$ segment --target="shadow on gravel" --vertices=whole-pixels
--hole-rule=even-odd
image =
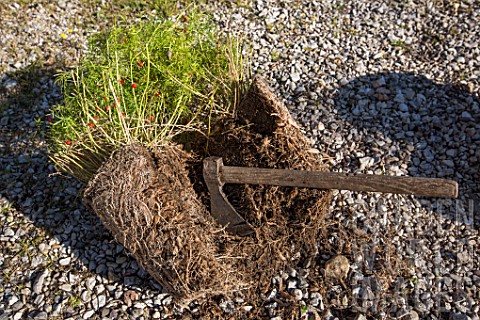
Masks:
[[[423,76],[393,73],[367,75],[357,78],[340,88],[333,98],[335,107],[340,118],[353,126],[352,131],[341,133],[350,136],[347,143],[356,142],[360,139],[370,149],[362,154],[358,154],[356,158],[346,160],[353,170],[357,168],[368,170],[369,165],[376,164],[384,167],[386,173],[394,175],[401,171],[417,177],[436,177],[456,180],[459,184],[459,200],[455,202],[443,199],[433,200],[439,213],[463,223],[479,226],[480,222],[478,212],[480,208],[480,99],[478,94],[472,94],[469,89],[447,84],[436,83]],[[383,145],[393,145],[392,152],[385,154]],[[405,168],[405,159],[408,164]]]
[[[8,200],[13,206],[14,223],[12,228],[21,229],[24,225],[22,213],[38,228],[26,228],[17,241],[27,241],[32,247],[31,256],[41,256],[39,246],[43,243],[42,247],[47,256],[61,256],[58,262],[49,258],[30,261],[31,276],[26,280],[32,283],[37,275],[47,268],[56,271],[64,270],[83,278],[91,275],[82,273],[82,264],[89,270],[104,278],[108,278],[110,284],[124,284],[133,288],[145,288],[145,283],[155,289],[159,289],[158,285],[125,251],[124,247],[118,244],[102,225],[100,219],[85,208],[81,202],[80,192],[82,187],[75,179],[57,173],[47,154],[46,134],[53,106],[62,102],[62,97],[59,89],[54,82],[55,71],[51,69],[33,67],[13,74],[0,76],[0,195]],[[57,249],[54,243],[45,239],[45,233],[58,240],[62,247]],[[75,263],[69,263],[70,259],[62,260],[72,254],[79,258]]]

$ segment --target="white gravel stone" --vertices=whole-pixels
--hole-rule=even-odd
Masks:
[[[19,320],[23,318],[24,318],[24,311],[19,311],[21,312],[16,312],[13,317],[13,320]]]
[[[12,296],[7,300],[8,306],[12,306],[14,304],[18,301],[19,301],[19,298],[16,296],[14,295]]]
[[[3,235],[7,237],[11,237],[15,235],[15,232],[10,228],[5,228],[4,232],[3,230]]]
[[[90,319],[95,313],[95,311],[93,310],[90,310],[86,311],[83,315],[83,319]]]
[[[32,287],[32,291],[36,294],[40,294],[42,292],[44,281],[46,277],[48,274],[48,270],[44,270],[35,280]]]
[[[71,258],[69,257],[61,259],[60,258],[59,263],[60,265],[65,266],[69,265],[71,261]]]
[[[299,301],[302,300],[303,296],[303,294],[302,290],[298,289],[293,289],[291,293],[294,298]]]
[[[293,82],[298,82],[300,79],[300,75],[298,73],[294,72],[291,74],[291,78]]]

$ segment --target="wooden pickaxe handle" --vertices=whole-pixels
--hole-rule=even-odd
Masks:
[[[349,175],[341,173],[334,173],[314,171],[291,170],[227,166],[223,166],[222,173],[222,178],[224,183],[238,184],[252,184],[297,187],[346,190],[364,192],[375,192],[416,195],[420,196],[457,198],[458,194],[458,185],[456,181],[436,178],[425,178],[402,176],[395,176],[363,174]]]
[[[412,177],[358,174],[352,176],[340,173],[331,173],[316,171],[310,171],[275,169],[243,167],[224,166],[221,157],[211,157],[204,160],[203,169],[203,176],[210,193],[211,201],[211,215],[230,232],[241,235],[247,235],[254,232],[253,228],[230,204],[222,189],[223,185],[227,183],[234,184],[257,184],[324,189],[335,189],[366,192],[377,192],[439,197],[449,197],[456,198],[458,194],[458,183],[451,180],[432,178],[420,178]]]

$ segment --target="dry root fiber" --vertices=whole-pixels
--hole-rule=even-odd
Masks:
[[[323,230],[325,209],[330,199],[330,193],[326,191],[282,187],[237,185],[224,187],[225,192],[240,214],[255,227],[256,234],[245,238],[227,234],[213,219],[208,212],[208,197],[199,168],[205,156],[214,155],[223,157],[224,163],[228,165],[315,170],[324,170],[320,158],[310,150],[310,145],[283,105],[277,100],[264,81],[257,78],[238,109],[238,117],[217,120],[206,150],[206,141],[192,143],[194,158],[174,146],[167,146],[150,152],[138,145],[131,145],[116,151],[89,183],[84,195],[85,204],[99,215],[107,229],[132,253],[140,264],[163,286],[178,297],[190,300],[199,296],[221,294],[231,297],[234,292],[242,291],[247,298],[255,300],[260,290],[265,292],[270,286],[272,277],[280,271],[292,267],[309,265],[316,258],[318,238]]]
[[[261,289],[268,290],[272,276],[290,267],[305,267],[313,264],[318,252],[318,239],[322,234],[324,224],[325,210],[330,200],[331,193],[327,191],[286,187],[242,185],[226,185],[224,190],[231,202],[245,219],[256,228],[255,242],[239,249],[246,252],[252,257],[246,264],[237,266],[244,272],[249,272]],[[209,141],[209,155],[222,156],[224,165],[311,170],[325,170],[320,157],[312,150],[311,146],[284,106],[271,91],[264,80],[256,78],[237,111],[237,119],[224,119]]]
[[[176,146],[170,146],[159,149],[152,154],[139,145],[130,145],[115,152],[89,183],[84,194],[84,203],[98,214],[106,228],[112,233],[116,240],[124,245],[135,257],[145,270],[163,286],[176,296],[181,297],[187,296],[194,297],[208,293],[214,294],[228,290],[235,290],[241,283],[236,274],[219,259],[218,245],[222,240],[222,230],[216,226],[212,219],[199,202],[187,176],[184,165],[188,156]]]

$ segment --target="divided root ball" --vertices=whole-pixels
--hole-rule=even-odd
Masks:
[[[313,170],[325,170],[318,155],[312,152],[310,145],[283,105],[278,100],[262,79],[256,78],[237,111],[237,116],[215,119],[212,133],[208,141],[196,136],[191,143],[192,152],[188,154],[176,146],[166,146],[150,151],[138,145],[129,145],[114,152],[89,183],[84,194],[84,201],[101,219],[106,228],[114,235],[115,239],[126,247],[149,274],[174,295],[184,301],[204,296],[220,295],[231,296],[239,292],[255,304],[262,304],[257,300],[259,291],[264,293],[270,289],[272,277],[291,267],[306,267],[314,263],[318,253],[318,241],[324,231],[325,210],[332,194],[328,191],[273,186],[225,185],[224,191],[238,211],[255,229],[255,235],[243,237],[228,234],[209,214],[209,197],[201,175],[202,160],[209,155],[221,156],[226,165]]]
[[[300,188],[251,185],[226,185],[223,189],[230,201],[236,209],[255,229],[255,244],[248,248],[251,258],[245,267],[250,269],[259,288],[266,292],[270,286],[271,278],[281,270],[287,270],[291,267],[306,267],[314,265],[318,254],[318,240],[324,236],[326,210],[331,198],[331,191]],[[209,155],[221,156],[225,165],[236,166],[325,171],[322,161],[291,116],[286,108],[276,97],[263,79],[257,77],[238,108],[236,119],[222,119],[209,141]]]
[[[166,146],[158,149],[151,153],[141,146],[133,144],[115,151],[89,183],[84,193],[84,203],[100,217],[105,227],[110,231],[117,241],[124,245],[133,255],[144,269],[165,288],[179,298],[185,297],[194,298],[208,293],[216,294],[234,290],[241,285],[241,280],[225,262],[221,261],[217,245],[222,242],[223,230],[217,226],[199,201],[189,181],[185,167],[188,155],[175,146]]]

